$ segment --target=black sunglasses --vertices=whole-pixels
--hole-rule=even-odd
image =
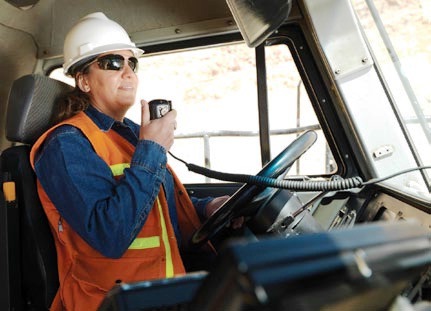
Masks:
[[[110,70],[119,71],[123,69],[124,67],[125,62],[125,58],[121,55],[115,54],[109,54],[97,58],[94,60],[86,64],[82,70],[82,72],[85,72],[93,63],[97,63],[99,68],[103,70]],[[127,62],[130,68],[136,73],[138,69],[138,59],[134,57],[127,58]]]

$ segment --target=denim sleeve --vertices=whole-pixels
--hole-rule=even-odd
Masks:
[[[149,141],[139,141],[132,159],[130,168],[125,169],[123,178],[115,180],[109,167],[95,152],[89,142],[78,129],[71,126],[62,126],[52,133],[45,142],[36,158],[35,167],[36,174],[48,196],[52,201],[61,215],[69,224],[86,242],[105,256],[113,258],[121,257],[143,226],[157,196],[165,175],[167,158],[165,149],[156,143]]]

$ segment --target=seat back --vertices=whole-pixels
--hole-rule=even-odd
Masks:
[[[5,250],[7,254],[8,274],[8,298],[9,310],[48,310],[59,286],[55,245],[46,216],[41,205],[37,192],[35,175],[29,161],[29,155],[31,146],[40,135],[52,125],[52,116],[55,110],[55,104],[59,98],[72,89],[69,85],[45,76],[32,74],[24,76],[14,82],[9,97],[6,126],[6,136],[10,141],[20,143],[3,151],[1,155],[1,167],[3,182],[13,183],[15,187],[16,199],[6,203],[7,207],[2,220],[11,230],[7,230]]]

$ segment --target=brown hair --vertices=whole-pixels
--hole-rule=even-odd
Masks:
[[[68,93],[58,102],[56,114],[54,116],[54,123],[56,124],[75,115],[79,112],[87,109],[91,102],[91,101],[87,93],[83,92],[78,86],[76,86],[72,91]]]
[[[88,74],[89,70],[87,64],[92,61],[95,57],[84,60],[86,61],[80,63],[74,71],[73,76],[75,79],[75,88],[71,91],[65,94],[59,101],[57,105],[57,110],[54,115],[53,120],[54,124],[56,124],[75,115],[81,111],[86,110],[91,103],[91,100],[88,94],[84,92],[79,88],[78,83],[79,75],[83,75]]]

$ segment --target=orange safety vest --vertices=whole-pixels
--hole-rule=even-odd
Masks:
[[[184,274],[185,270],[170,219],[166,198],[162,187],[142,229],[135,239],[120,259],[114,259],[105,257],[85,242],[67,223],[61,216],[38,181],[37,186],[40,199],[51,226],[56,245],[60,286],[50,310],[96,310],[107,292],[118,283],[140,281],[174,276]],[[104,133],[85,113],[81,112],[76,115],[58,124],[43,134],[34,145],[29,158],[34,169],[34,157],[42,143],[53,130],[62,124],[69,124],[79,128],[91,143],[95,151],[107,164],[111,169],[114,178],[121,177],[125,168],[129,167],[135,147],[113,130]],[[177,208],[178,220],[183,240],[186,242],[200,225],[200,220],[184,187],[172,170],[168,167],[174,179],[175,197]]]

